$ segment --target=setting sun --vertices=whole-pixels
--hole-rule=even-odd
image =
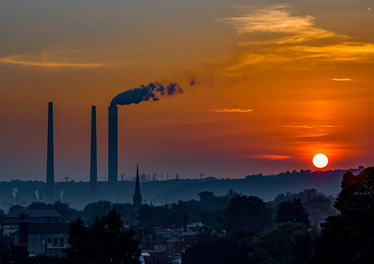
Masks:
[[[324,168],[328,163],[328,158],[323,154],[318,154],[314,156],[313,160],[313,164],[318,168]]]

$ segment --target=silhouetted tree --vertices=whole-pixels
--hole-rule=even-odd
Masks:
[[[266,207],[266,203],[258,197],[237,194],[230,200],[228,212],[226,227],[228,231],[232,232],[235,230],[248,230],[253,231],[262,230],[270,226],[272,222],[269,211]]]
[[[320,263],[364,264],[369,263],[373,263],[374,257],[374,228],[373,224],[374,220],[374,166],[361,171],[356,177],[351,171],[345,173],[341,184],[342,188],[335,203],[335,207],[341,211],[341,215],[333,216],[327,218],[325,223],[321,224],[322,228],[321,235],[318,241],[315,255],[315,259]]]
[[[325,223],[321,224],[322,228],[321,235],[318,241],[315,256],[317,263],[326,264],[336,263],[345,264],[368,264],[373,263],[374,257],[374,211],[365,211],[361,209],[353,209],[344,212],[342,215],[328,217]]]
[[[68,242],[70,246],[66,251],[66,263],[88,263],[119,264],[121,263],[136,264],[140,263],[139,259],[141,251],[139,247],[139,241],[134,239],[135,232],[133,231],[125,232],[121,230],[122,224],[120,217],[114,210],[108,212],[108,215],[103,215],[100,217],[96,217],[95,221],[88,227],[84,226],[83,221],[78,218],[77,220],[71,223],[70,235]]]
[[[312,244],[312,240],[307,228],[302,223],[293,223],[290,222],[286,223],[277,224],[275,228],[265,230],[254,237],[252,245],[252,250],[249,254],[250,263],[263,264],[271,263],[294,264],[302,264],[311,263],[313,254]]]
[[[182,255],[182,259],[183,263],[188,264],[229,264],[246,263],[247,255],[245,250],[242,250],[241,246],[238,240],[231,237],[220,237],[216,235],[212,234],[212,230],[208,227],[206,227],[201,230],[198,242],[191,247]]]
[[[23,209],[24,208],[20,205],[13,205],[13,206],[9,208],[9,213],[17,211],[22,211]]]
[[[309,215],[306,210],[306,209],[302,204],[300,199],[293,198],[295,199],[291,202],[283,202],[279,204],[279,208],[275,221],[277,223],[284,223],[288,222],[301,223],[305,225],[307,227],[309,227]]]
[[[28,264],[32,261],[28,258],[28,256],[29,255],[27,249],[24,248],[20,246],[13,246],[11,250],[11,263],[18,264]]]
[[[45,209],[47,208],[47,204],[46,203],[38,202],[34,202],[32,203],[25,208],[28,210],[38,210]]]
[[[0,234],[0,260],[2,264],[6,264],[11,263],[10,247],[11,241],[10,237],[6,235]]]
[[[361,209],[366,210],[374,210],[374,167],[369,167],[362,171],[356,176],[350,171],[344,172],[343,179],[341,185],[342,189],[338,196],[337,201],[336,199],[335,207],[342,212],[351,208]]]

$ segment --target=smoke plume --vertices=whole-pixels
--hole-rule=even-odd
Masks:
[[[13,189],[12,193],[14,201],[15,200],[18,193],[18,189],[16,188],[11,188]]]
[[[39,193],[37,188],[35,192],[35,193],[37,201],[39,201]]]
[[[156,101],[160,100],[159,96],[170,96],[175,95],[179,93],[183,93],[183,89],[179,85],[172,83],[165,85],[159,82],[154,82],[156,83],[151,83],[146,86],[142,85],[138,88],[131,89],[115,96],[111,102],[111,105],[124,105],[137,104],[143,101]]]
[[[62,199],[60,199],[62,202],[64,192],[65,191],[61,190],[60,198]]]

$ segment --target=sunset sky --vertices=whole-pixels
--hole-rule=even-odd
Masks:
[[[183,94],[163,98],[159,101],[119,107],[119,174],[134,175],[139,162],[141,172],[150,173],[157,172],[174,178],[177,171],[184,178],[197,178],[199,173],[220,178],[238,178],[257,173],[269,174],[302,169],[316,169],[311,162],[315,154],[323,153],[330,159],[326,169],[346,169],[360,166],[374,166],[374,4],[372,0],[296,0],[287,2],[262,0],[239,1],[221,0],[110,0],[18,1],[4,0],[0,5],[0,180],[46,180],[47,114],[48,102],[54,102],[55,142],[55,180],[60,181],[66,176],[78,180],[89,180],[90,126],[91,105],[97,105],[99,180],[103,180],[107,169],[108,107],[113,97],[126,90],[157,81],[178,83],[184,90]]]

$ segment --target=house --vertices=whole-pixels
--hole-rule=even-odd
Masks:
[[[26,217],[25,221],[31,223],[65,223],[64,218],[57,211],[53,210],[21,210],[15,211],[9,213],[3,217],[0,222],[1,224],[1,229],[3,230],[3,234],[9,235],[19,230],[20,214],[25,213]]]
[[[199,232],[195,231],[188,231],[184,232],[180,230],[178,231],[180,232],[173,232],[171,239],[167,240],[166,241],[166,253],[174,258],[180,258],[181,256],[186,250],[197,242],[199,236]]]
[[[61,255],[63,249],[68,246],[68,241],[70,228],[70,224],[65,222],[62,216],[56,210],[24,210],[20,211],[12,212],[2,218],[1,226],[5,234],[10,234],[13,238],[13,242],[14,246],[20,246],[26,248],[30,254],[45,253],[51,255]]]

